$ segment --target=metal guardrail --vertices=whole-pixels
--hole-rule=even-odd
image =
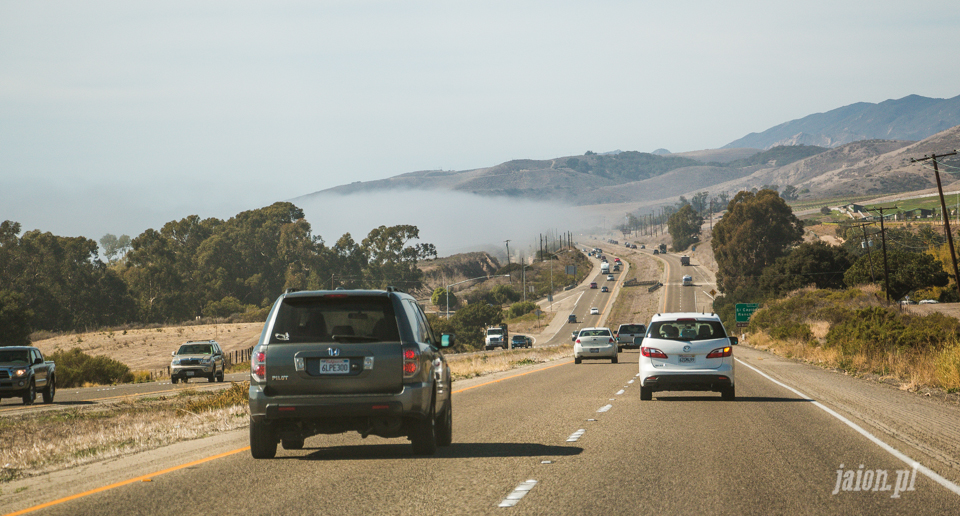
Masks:
[[[658,281],[653,285],[648,288],[648,292],[653,292],[655,291],[662,286],[662,283],[661,283]]]

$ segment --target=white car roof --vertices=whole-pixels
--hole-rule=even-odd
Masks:
[[[656,314],[651,318],[651,322],[666,321],[671,321],[679,319],[695,319],[704,321],[708,320],[719,321],[720,319],[718,315],[714,313],[688,312],[676,312],[672,313],[660,313]]]

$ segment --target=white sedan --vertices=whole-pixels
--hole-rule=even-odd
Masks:
[[[592,307],[590,310],[590,315],[599,315],[599,308],[597,307]]]
[[[665,313],[655,315],[651,320],[641,344],[641,356],[639,362],[639,374],[641,381],[640,400],[651,400],[654,391],[710,391],[719,392],[724,400],[735,400],[735,368],[732,346],[737,343],[737,338],[728,336],[718,316],[714,314],[694,313]]]

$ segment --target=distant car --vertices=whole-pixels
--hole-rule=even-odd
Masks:
[[[601,289],[601,292],[609,292],[609,288],[607,286],[603,286]]]
[[[621,324],[615,334],[619,349],[639,349],[646,329],[645,324],[633,323]]]
[[[657,255],[659,254],[659,251],[656,249],[654,249],[652,254]]]
[[[693,280],[692,276],[688,275],[684,275],[682,279],[683,286],[692,286],[693,284]]]
[[[640,247],[640,249],[645,249],[645,244],[641,244]]]
[[[599,315],[599,308],[597,307],[591,307],[590,310],[590,315]]]
[[[614,260],[615,263],[620,263],[621,261],[619,257],[615,257]]]
[[[575,323],[577,322],[576,315],[574,314],[569,314],[568,319],[568,323]]]
[[[732,346],[736,343],[736,338],[729,338],[718,315],[695,313],[665,313],[653,315],[642,342],[639,364],[639,375],[641,383],[640,400],[651,400],[653,392],[664,391],[710,391],[719,392],[724,400],[735,400],[735,366]]]
[[[919,300],[919,304],[938,304],[939,302],[938,300],[930,299],[925,299],[920,301]]]
[[[907,299],[905,299],[898,302],[902,305],[912,305],[917,304],[917,302]]]
[[[532,338],[522,335],[513,335],[511,338],[511,348],[528,348],[532,347]]]
[[[607,281],[614,281],[615,279],[614,275],[610,274],[606,277]]]
[[[637,249],[637,245],[635,244],[631,244],[631,249]]]
[[[593,289],[594,289],[598,288],[598,284],[595,282],[591,282],[590,284],[590,288]]]
[[[618,349],[614,338],[609,328],[598,327],[594,328],[587,328],[580,330],[575,340],[574,349],[575,364],[580,364],[583,359],[611,359],[611,363],[618,363]]]

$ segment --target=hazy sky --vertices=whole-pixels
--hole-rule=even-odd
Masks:
[[[661,147],[676,152],[720,147],[751,132],[860,101],[877,102],[913,94],[946,99],[960,94],[960,67],[957,62],[960,7],[955,0],[710,1],[373,1],[40,1],[0,0],[0,218],[57,234],[98,239],[105,233],[134,235],[191,214],[228,218],[240,211],[358,180],[373,180],[422,169],[460,170],[490,166],[515,158],[541,159],[618,149],[650,152]],[[327,220],[345,216],[315,208],[309,221],[328,242],[337,238]],[[351,229],[362,236],[372,225]]]

